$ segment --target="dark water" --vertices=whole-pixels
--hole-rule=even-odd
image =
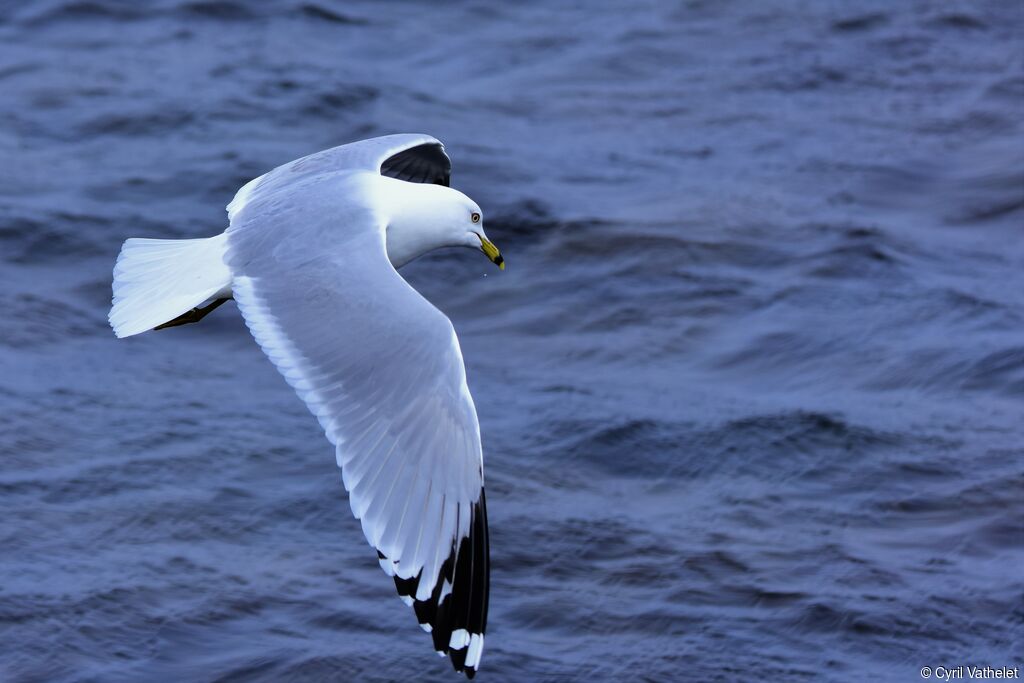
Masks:
[[[408,267],[406,275],[455,321],[484,431],[493,554],[492,620],[480,676],[492,681],[915,681],[921,666],[1021,665],[1024,647],[1024,4],[1008,2],[833,2],[433,3],[48,0],[0,5],[0,681],[454,681],[397,598],[350,515],[331,450],[314,420],[256,348],[231,304],[200,325],[117,342],[105,324],[112,262],[124,237],[205,237],[225,228],[224,206],[241,183],[284,161],[345,141],[400,131],[428,131],[448,143],[456,186],[478,200],[510,266],[504,274],[468,251],[438,254]]]

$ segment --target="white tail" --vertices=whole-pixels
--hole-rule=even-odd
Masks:
[[[231,273],[224,261],[226,246],[226,235],[222,234],[211,238],[182,240],[140,239],[136,238],[128,239],[123,245],[114,269],[113,304],[108,319],[117,337],[127,337],[152,329],[177,317],[216,295],[230,296]]]

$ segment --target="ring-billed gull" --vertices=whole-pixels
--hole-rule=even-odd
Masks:
[[[480,664],[488,609],[489,553],[479,423],[468,387],[459,343],[450,320],[420,295],[395,270],[436,247],[465,246],[480,250],[502,269],[505,261],[484,232],[481,210],[469,197],[449,187],[451,163],[441,143],[431,136],[406,134],[387,136],[336,147],[293,161],[245,184],[227,207],[230,226],[220,236],[191,240],[127,239],[115,266],[110,322],[118,338],[196,321],[233,296],[255,340],[318,419],[333,445],[353,512],[403,600],[414,609],[420,625],[431,634],[436,651],[449,655],[455,669],[472,678]]]

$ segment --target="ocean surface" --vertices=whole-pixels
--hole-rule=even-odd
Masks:
[[[918,681],[920,667],[1024,665],[1024,5],[1021,1],[451,2],[0,0],[0,682],[459,681],[397,598],[350,513],[331,449],[317,423],[253,343],[232,302],[199,324],[117,341],[106,324],[113,262],[125,237],[209,237],[226,227],[225,205],[243,182],[293,158],[349,141],[392,132],[429,132],[445,142],[454,164],[453,183],[483,206],[488,233],[508,260],[505,273],[470,251],[437,252],[402,272],[456,324],[482,425],[491,529],[492,594],[482,681]]]

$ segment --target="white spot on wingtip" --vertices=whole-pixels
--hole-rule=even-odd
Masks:
[[[405,595],[400,595],[399,597],[405,605],[411,607],[414,603],[413,597]]]
[[[452,649],[460,649],[464,648],[469,644],[470,638],[468,631],[464,629],[458,629],[453,631],[449,642],[449,647]]]
[[[479,664],[484,642],[484,636],[481,634],[472,634],[470,640],[465,662],[465,666],[471,668],[477,668]]]
[[[421,623],[420,626],[425,632],[430,633],[432,632],[432,625],[428,623]]]

